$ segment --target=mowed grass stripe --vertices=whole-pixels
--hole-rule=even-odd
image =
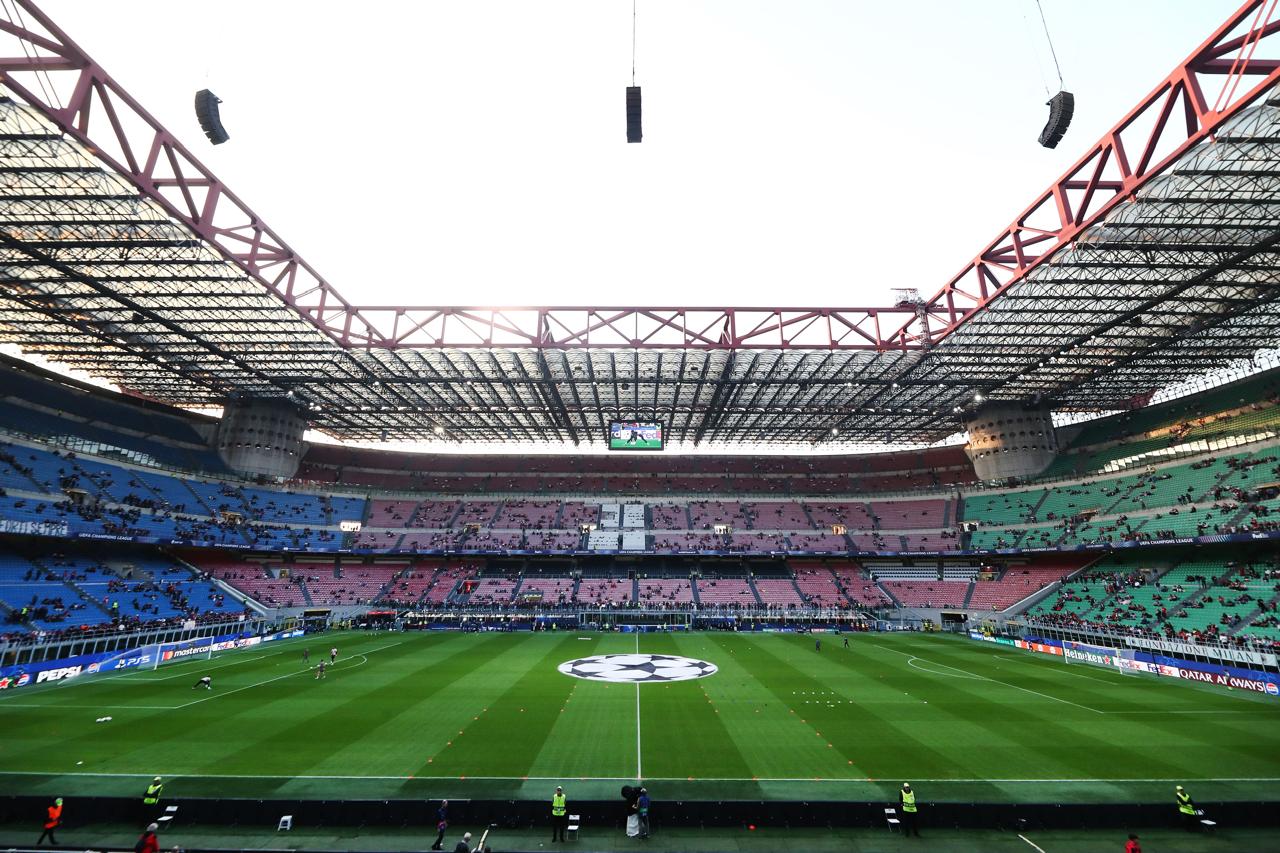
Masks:
[[[778,642],[754,644],[743,643],[738,637],[709,635],[705,638],[687,637],[688,644],[710,643],[710,649],[702,655],[716,661],[721,667],[719,675],[705,681],[705,689],[756,778],[862,778],[866,775],[854,759],[856,744],[845,727],[849,708],[826,709],[827,695],[818,706],[818,695],[832,692],[829,686],[805,676],[797,667],[795,650]]]
[[[792,699],[797,715],[822,727],[819,731],[831,731],[859,770],[858,777],[877,779],[911,776],[940,778],[963,773],[965,750],[936,726],[947,719],[911,689],[915,684],[902,682],[883,653],[865,657],[839,647],[838,643],[825,643],[822,653],[815,650],[813,638],[784,635],[763,635],[746,638],[762,652],[791,660],[796,675],[778,690],[796,694]]]
[[[1159,722],[1093,715],[1070,705],[1009,688],[987,674],[994,671],[995,662],[959,640],[933,637],[911,646],[921,659],[933,662],[936,667],[954,667],[978,678],[951,678],[918,670],[922,679],[936,679],[936,689],[916,688],[917,693],[938,697],[930,701],[945,711],[968,716],[977,723],[977,733],[969,733],[967,751],[976,757],[968,766],[994,778],[1102,778],[1130,776],[1135,743],[1161,743],[1161,749],[1143,751],[1142,767],[1151,777],[1172,778],[1205,773],[1203,761],[1208,758],[1233,772],[1207,774],[1229,776],[1240,770],[1227,753],[1235,751],[1217,730],[1212,734],[1211,756],[1202,754],[1198,733],[1206,732],[1205,721],[1192,718],[1163,717]],[[991,741],[996,738],[1017,740],[1018,748],[1004,749]],[[1062,682],[1049,681],[1041,685],[1062,692]],[[917,656],[908,651],[896,652],[903,662]],[[1131,684],[1117,686],[1118,690],[1141,689]],[[1092,695],[1081,698],[1099,702],[1104,696]],[[880,637],[870,644],[880,648]],[[1259,765],[1260,771],[1272,762]]]
[[[311,720],[311,738],[329,734],[326,728],[313,722],[344,695],[341,684],[359,673],[387,673],[397,658],[412,655],[402,637],[381,637],[343,644],[337,664],[327,667],[330,674],[322,681],[315,678],[313,669],[291,654],[279,662],[262,661],[254,668],[237,672],[234,678],[216,679],[214,691],[192,691],[185,682],[158,686],[151,689],[182,692],[187,702],[197,702],[157,716],[146,727],[147,738],[115,752],[107,761],[112,768],[142,771],[162,767],[172,773],[193,774],[224,772],[246,772],[266,766],[278,767],[282,776],[304,771],[311,753],[298,727]]]
[[[988,776],[992,778],[1101,778],[1127,775],[1125,758],[1133,752],[1128,745],[1118,745],[1095,713],[1050,697],[1011,688],[986,676],[991,662],[947,654],[945,650],[927,642],[919,651],[923,658],[889,649],[876,639],[869,643],[854,643],[856,653],[880,657],[887,666],[904,668],[905,683],[900,676],[894,680],[908,687],[927,704],[934,739],[947,743],[949,752],[967,758],[958,776]],[[1144,770],[1153,776],[1174,775],[1186,772],[1181,762],[1168,760],[1162,755],[1144,756]],[[935,670],[923,670],[908,666],[911,659],[932,661]]]
[[[738,749],[736,742],[704,691],[708,678],[665,685],[641,685],[640,690],[640,717],[642,737],[643,771],[645,777],[721,777],[749,779],[757,774]],[[639,648],[642,653],[678,655],[686,654],[681,638],[675,635],[653,634],[641,636]],[[719,666],[723,654],[707,658]],[[635,686],[628,688],[634,698]],[[719,673],[709,678],[722,678]]]
[[[1105,685],[1097,681],[1088,686],[1092,698],[1112,716],[1106,729],[1111,743],[1125,743],[1155,737],[1163,746],[1161,753],[1186,773],[1204,766],[1205,762],[1217,763],[1236,772],[1249,768],[1262,773],[1269,762],[1259,757],[1259,750],[1280,746],[1275,727],[1259,726],[1258,721],[1232,717],[1241,709],[1230,693],[1197,691],[1193,685],[1179,685],[1146,677],[1117,676],[1124,681]],[[953,640],[938,644],[939,648],[930,652],[940,659],[949,655],[953,660],[974,659],[977,649]],[[1217,711],[1221,713],[1196,717],[1183,717],[1173,712],[1186,710]],[[1074,666],[1086,666],[1055,661],[1059,668],[1058,675]],[[1252,710],[1261,710],[1257,704],[1246,702],[1245,707]],[[1174,693],[1167,691],[1168,686],[1184,688]],[[993,661],[989,665],[999,666],[1000,661]]]
[[[561,675],[556,669],[559,663],[579,655],[580,644],[573,634],[543,634],[523,637],[527,656],[525,665],[510,672],[511,677],[502,681],[504,689],[499,697],[488,705],[488,711],[454,740],[452,746],[441,750],[429,768],[422,766],[418,772],[424,775],[527,775],[557,721],[575,680]]]
[[[528,776],[547,780],[556,778],[611,777],[634,778],[636,771],[635,742],[635,688],[627,685],[612,686],[608,690],[603,683],[572,678],[556,671],[552,675],[569,683],[569,693],[541,748],[528,771]],[[590,644],[580,641],[564,649],[566,656],[554,665],[575,658],[598,654],[620,654],[634,651],[635,639],[629,635],[605,634],[595,636]]]
[[[1193,684],[1130,677],[952,637],[912,635],[854,635],[848,653],[829,635],[815,653],[812,636],[714,634],[641,635],[640,649],[710,659],[723,670],[707,680],[640,687],[645,778],[658,780],[665,795],[689,798],[887,796],[903,778],[934,780],[929,789],[948,799],[1026,800],[1059,797],[1088,801],[1162,798],[1173,779],[1193,781],[1199,798],[1255,799],[1280,789],[1280,706]],[[556,672],[558,663],[593,652],[632,652],[634,635],[600,634],[581,642],[572,634],[337,634],[308,638],[314,653],[337,644],[343,653],[330,678],[318,683],[302,667],[300,647],[281,646],[265,657],[250,649],[218,658],[214,692],[192,691],[199,665],[177,678],[105,679],[10,694],[43,703],[61,695],[108,696],[124,704],[112,723],[94,724],[97,708],[11,706],[1,712],[4,790],[24,793],[135,795],[150,774],[185,774],[174,782],[175,795],[335,797],[546,796],[546,779],[566,778],[575,797],[616,795],[616,781],[635,776],[635,686],[574,680]],[[482,733],[488,763],[471,758],[439,771],[426,758],[461,729],[463,743]],[[490,724],[484,708],[522,698],[544,722]],[[858,762],[840,782],[820,781],[813,749],[846,754]],[[757,724],[795,690],[820,695],[794,698],[804,723]],[[1111,712],[1097,715],[1052,699],[1069,698]],[[906,665],[911,658],[927,661],[932,673]],[[138,777],[76,775],[82,773],[138,773]],[[1032,684],[1044,697],[1011,688]]]
[[[1220,688],[1141,676],[1113,676],[1123,680],[1113,686],[1118,696],[1125,700],[1122,705],[1108,709],[1108,734],[1117,741],[1133,743],[1154,737],[1191,772],[1201,772],[1204,767],[1217,767],[1234,774],[1252,773],[1263,776],[1274,771],[1272,757],[1280,753],[1280,729],[1274,725],[1275,713],[1274,700],[1240,691],[1223,692]],[[1063,670],[1074,670],[1086,665],[1059,665]]]
[[[350,773],[353,768],[370,775],[393,775],[411,772],[413,749],[431,735],[408,723],[426,697],[472,672],[477,665],[493,656],[492,640],[469,642],[459,634],[404,638],[402,644],[371,655],[367,666],[345,668],[340,665],[320,681],[309,674],[268,698],[267,703],[239,702],[233,715],[214,726],[210,736],[214,744],[224,744],[223,738],[240,731],[232,752],[222,745],[207,749],[202,772],[260,772],[263,765],[286,769],[284,775],[318,775]]]
[[[200,671],[190,672],[190,683],[176,679],[157,685],[105,677],[101,688],[94,689],[94,676],[84,676],[62,688],[52,686],[38,695],[48,697],[48,690],[59,690],[81,698],[73,708],[55,704],[24,712],[16,710],[5,712],[5,762],[8,769],[47,769],[51,761],[66,765],[58,769],[121,769],[120,762],[131,753],[146,753],[154,746],[172,737],[184,737],[193,727],[172,720],[178,706],[198,697],[191,687]],[[301,665],[285,656],[278,661],[273,657],[255,660],[216,682],[223,690],[247,686],[289,672],[285,667],[296,667],[301,674]],[[373,647],[372,638],[360,637],[359,647]],[[113,719],[109,723],[95,724],[96,717],[110,715]],[[154,767],[155,755],[149,754],[148,764]],[[95,701],[102,701],[103,707],[93,707]]]

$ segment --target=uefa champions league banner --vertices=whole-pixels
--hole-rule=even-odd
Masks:
[[[31,664],[0,667],[0,691],[36,684],[55,682],[86,675],[143,667],[149,667],[210,653],[251,647],[259,644],[302,635],[303,631],[299,629],[260,636],[247,632],[195,639],[178,643],[146,645],[124,652],[107,652],[82,655]]]

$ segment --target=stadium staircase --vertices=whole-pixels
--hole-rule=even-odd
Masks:
[[[692,600],[696,609],[701,609],[702,605],[698,587],[700,585],[690,577],[690,581]]]
[[[747,577],[748,586],[758,605],[763,606],[765,603],[757,587],[756,586],[754,576],[749,573]]]
[[[238,602],[262,614],[267,614],[271,609],[257,600],[247,593],[237,588],[218,576],[216,572],[209,571],[206,578],[206,571],[198,567],[176,555],[162,549],[161,553],[175,565],[184,568],[192,574],[192,579],[205,580],[223,592],[227,598]]]
[[[180,478],[180,481],[187,490],[191,494],[194,501],[194,505],[203,507],[209,517],[217,517],[213,509],[190,484],[185,478]]]
[[[1253,610],[1241,619],[1240,623],[1227,632],[1228,636],[1234,635],[1243,630],[1248,630],[1254,635],[1269,636],[1274,639],[1280,639],[1280,628],[1252,628],[1252,622],[1264,614],[1260,606],[1256,606]],[[1280,604],[1280,594],[1277,594],[1268,600],[1264,600],[1268,607],[1267,614],[1276,615],[1276,609]]]
[[[0,599],[0,629],[9,626],[16,626],[24,628],[34,631],[35,627],[30,622],[23,620],[19,617],[15,618],[13,615],[19,612],[13,608],[4,601]]]
[[[877,589],[891,601],[895,607],[900,608],[904,606],[882,583],[877,582],[876,585]],[[851,598],[850,599],[851,604],[857,604]],[[846,591],[846,597],[849,597]]]
[[[819,529],[813,518],[808,506],[804,501],[800,502],[800,507],[803,515],[807,521],[811,529],[815,530]]]
[[[44,485],[37,480],[34,476],[23,471],[16,467],[7,460],[0,460],[0,464],[12,471],[14,476],[19,477],[31,484],[36,494],[44,495],[46,492]],[[13,450],[21,450],[22,448],[18,446],[12,446],[0,445],[0,448],[4,448],[11,452]]]
[[[144,493],[148,494],[157,501],[157,505],[161,507],[171,507],[171,501],[155,489],[145,478],[139,477],[134,479]]]
[[[105,606],[97,599],[85,590],[74,580],[62,579],[61,583],[65,586],[71,589],[90,607],[96,611],[110,617],[111,613],[109,607]],[[123,593],[116,593],[117,596]]]

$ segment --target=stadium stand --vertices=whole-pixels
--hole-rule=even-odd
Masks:
[[[784,607],[795,608],[803,606],[806,601],[797,585],[796,581],[790,578],[760,578],[756,577],[751,582],[762,605],[773,607]]]
[[[580,582],[577,593],[579,602],[589,605],[622,605],[635,600],[634,581],[624,578],[602,577],[583,577]]]
[[[689,578],[645,578],[637,580],[637,601],[649,607],[672,607],[692,604],[694,600],[693,588]]]
[[[970,584],[962,582],[933,580],[923,581],[889,580],[879,584],[893,600],[906,607],[938,607],[963,608],[967,601]]]
[[[732,607],[753,606],[761,603],[757,598],[751,584],[747,579],[719,577],[708,579],[704,578],[696,580],[697,597],[701,607]]]

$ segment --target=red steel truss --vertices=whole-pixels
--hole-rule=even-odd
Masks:
[[[347,300],[114,80],[30,0],[14,0],[26,16],[0,22],[15,49],[0,58],[0,82],[287,305],[339,345],[350,349],[452,349],[481,347],[679,349],[922,350],[935,345],[1111,211],[1192,147],[1212,138],[1217,129],[1280,80],[1280,63],[1258,47],[1278,42],[1277,0],[1249,0],[930,299],[883,308],[746,309],[722,308],[496,308],[357,306]],[[1210,102],[1206,89],[1209,79],[1222,84]]]

